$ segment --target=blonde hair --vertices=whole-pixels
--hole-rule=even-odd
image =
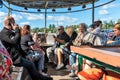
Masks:
[[[66,29],[66,33],[71,37],[74,31],[73,27],[69,26],[71,27],[69,27]]]
[[[116,23],[114,26],[115,29],[120,30],[120,23]]]

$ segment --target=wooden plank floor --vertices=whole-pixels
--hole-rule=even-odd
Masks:
[[[56,70],[50,66],[48,66],[48,72],[47,72],[52,78],[53,76],[53,80],[76,80],[76,78],[73,78],[69,77],[70,70],[69,72],[68,70],[64,68],[60,70]]]
[[[53,68],[52,67],[48,65],[48,70],[47,74],[51,76],[52,78],[53,76],[53,80],[76,80],[76,78],[72,78],[68,76],[70,75],[67,75],[71,72],[69,71],[68,70],[64,68],[58,71]],[[14,70],[16,72],[12,72],[11,77],[12,79],[10,80],[21,80],[20,77],[19,73],[23,71],[19,69],[23,68],[21,67],[15,67]],[[28,80],[30,80],[29,78]],[[22,76],[22,75],[21,74],[21,76]]]

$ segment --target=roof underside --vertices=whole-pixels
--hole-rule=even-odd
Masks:
[[[3,0],[11,4],[22,7],[31,8],[41,9],[48,8],[64,8],[76,6],[81,6],[85,4],[89,4],[93,2],[93,0]],[[94,0],[94,2],[98,1],[99,0]]]

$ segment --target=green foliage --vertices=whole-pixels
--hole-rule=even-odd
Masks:
[[[102,25],[102,29],[109,29],[113,28],[113,27],[115,23],[116,22],[111,20],[108,22],[104,21]],[[57,26],[56,28],[55,24],[51,24],[47,27],[49,28],[46,28],[46,32],[49,33],[47,32],[54,33],[57,31]],[[31,29],[31,32],[34,32],[32,33],[37,32],[44,32],[45,28],[43,27],[41,28],[38,27]],[[76,32],[78,29],[78,25],[66,25],[65,27],[65,31],[67,27],[72,26]],[[120,20],[119,18],[117,22],[119,22],[120,24]]]
[[[113,28],[113,27],[115,23],[115,22],[111,20],[108,22],[104,21],[102,27],[102,29],[109,29]]]
[[[117,22],[120,23],[120,19],[119,18]]]

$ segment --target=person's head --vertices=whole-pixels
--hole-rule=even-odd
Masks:
[[[99,20],[94,22],[95,23],[97,27],[102,27],[102,21]]]
[[[36,31],[33,35],[33,39],[38,39],[38,33]]]
[[[98,24],[94,23],[89,26],[89,27],[93,29],[94,29],[98,26],[96,25]]]
[[[6,18],[5,16],[4,23],[4,27],[10,30],[12,30],[15,23],[15,21],[13,17],[11,16],[7,16]]]
[[[87,30],[87,25],[84,23],[80,23],[79,26],[79,32],[82,33],[86,32]]]
[[[67,26],[66,33],[71,37],[74,31],[73,27],[69,26],[68,28]]]
[[[114,26],[114,30],[113,28],[114,32],[115,37],[116,36],[120,36],[120,23],[116,23]]]
[[[58,29],[58,33],[60,34],[64,32],[64,27],[63,26],[59,26]]]
[[[27,34],[30,34],[30,25],[24,25],[21,30],[21,36],[23,36]]]

